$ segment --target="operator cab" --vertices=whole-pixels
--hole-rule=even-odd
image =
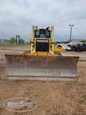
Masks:
[[[50,32],[49,27],[45,28],[47,29],[36,29],[34,33],[34,37],[37,38],[51,38],[51,30]]]
[[[47,29],[36,29],[34,33],[36,35],[34,35],[36,39],[36,52],[40,52],[38,51],[42,52],[40,51],[45,52],[49,52],[49,42],[49,38],[51,38],[51,30],[50,32],[49,27],[45,28]],[[47,37],[48,39],[46,39]],[[41,38],[41,39],[40,40],[40,38]]]

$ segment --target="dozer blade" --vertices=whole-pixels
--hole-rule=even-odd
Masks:
[[[6,69],[8,76],[26,77],[42,77],[57,78],[62,77],[60,78],[68,77],[68,78],[72,77],[76,77],[77,75],[77,64],[79,57],[72,57],[66,56],[68,57],[60,56],[40,56],[22,55],[18,54],[20,55],[7,55],[9,54],[5,55],[7,64],[7,71]]]

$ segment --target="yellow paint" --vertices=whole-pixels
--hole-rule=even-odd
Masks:
[[[57,51],[62,52],[67,51],[63,48],[58,46],[54,46],[54,51]]]
[[[59,54],[56,54],[48,52],[35,52],[26,54],[27,55],[40,56],[59,56]]]
[[[31,38],[30,43],[31,41],[31,53],[25,55],[30,55],[39,56],[37,55],[42,56],[59,56],[62,54],[58,53],[57,54],[55,53],[53,52],[61,52],[66,50],[61,47],[59,47],[55,46],[54,35],[54,26],[52,26],[50,32],[51,30],[51,38],[34,38],[35,27],[33,25],[32,27]],[[42,40],[43,39],[44,40],[48,40],[49,42],[49,52],[36,52],[36,40],[39,40],[37,39]]]

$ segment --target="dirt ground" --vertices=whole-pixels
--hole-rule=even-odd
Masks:
[[[86,52],[64,52],[61,54],[66,56],[69,55],[73,56],[75,55],[80,56],[80,60],[78,63],[78,72],[79,76],[82,80],[83,81],[77,82],[58,82],[40,81],[23,81],[1,80],[0,78],[0,115],[86,115],[86,60]],[[27,97],[37,102],[37,108],[32,111],[23,113],[12,112],[5,109],[3,106],[4,101],[10,98],[14,98],[12,97]],[[6,61],[4,55],[4,54],[11,53],[9,54],[23,53],[23,50],[27,50],[28,49],[19,48],[18,50],[14,48],[9,49],[1,48],[0,51],[0,77],[2,77],[6,67]],[[84,61],[81,61],[82,60]]]

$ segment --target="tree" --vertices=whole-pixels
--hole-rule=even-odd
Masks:
[[[25,40],[21,38],[20,40],[20,44],[25,44]]]
[[[10,43],[14,45],[16,43],[16,39],[12,37],[10,40]]]

